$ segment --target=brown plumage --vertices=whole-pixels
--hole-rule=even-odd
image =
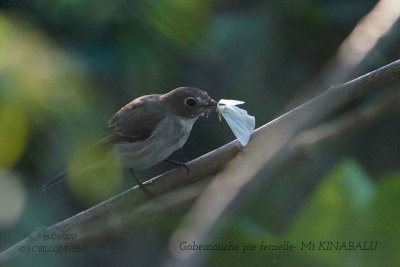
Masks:
[[[191,87],[181,87],[162,95],[156,94],[142,96],[135,99],[120,109],[111,119],[108,124],[107,131],[96,145],[96,147],[104,148],[108,151],[112,153],[122,166],[136,170],[144,170],[153,166],[164,160],[176,150],[183,146],[190,134],[194,122],[202,115],[210,111],[216,111],[217,102],[210,98],[207,93],[197,88]],[[44,185],[44,189],[48,188],[66,175],[65,171]]]

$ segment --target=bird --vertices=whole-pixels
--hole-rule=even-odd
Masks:
[[[114,114],[109,121],[105,132],[96,145],[106,149],[109,154],[119,162],[120,166],[130,169],[138,184],[144,190],[146,194],[152,195],[136,177],[135,171],[142,171],[150,168],[165,160],[178,164],[182,163],[167,159],[175,151],[181,148],[186,142],[191,132],[193,126],[199,117],[216,110],[218,103],[208,95],[208,93],[195,87],[186,86],[174,89],[167,93],[163,94],[152,94],[139,97],[131,101]],[[67,175],[67,172],[63,172],[43,185],[42,189],[46,190],[55,184]]]

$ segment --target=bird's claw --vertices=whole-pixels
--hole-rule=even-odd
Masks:
[[[188,171],[186,172],[190,173],[190,169],[187,163],[188,162],[182,162],[169,159],[165,159],[164,161],[171,163],[178,167],[183,167]]]
[[[154,194],[139,180],[133,170],[134,169],[130,169],[131,174],[133,175],[136,182],[139,187],[144,193],[148,198],[154,198]]]

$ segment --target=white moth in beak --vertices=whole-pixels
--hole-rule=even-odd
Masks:
[[[235,135],[243,146],[246,146],[255,127],[255,117],[248,115],[247,111],[236,106],[246,102],[235,100],[221,99],[218,103],[217,107],[217,111],[219,115],[220,121],[222,115]]]

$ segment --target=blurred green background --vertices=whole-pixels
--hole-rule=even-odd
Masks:
[[[304,0],[263,1],[227,0],[116,0],[1,0],[0,5],[0,251],[22,239],[37,228],[54,224],[134,185],[133,179],[126,174],[118,175],[108,171],[83,179],[71,179],[41,194],[41,185],[66,167],[80,160],[83,149],[102,133],[108,120],[122,105],[139,96],[152,93],[164,93],[179,86],[190,85],[204,89],[214,98],[240,99],[246,102],[246,108],[260,126],[285,111],[303,95],[307,95],[306,86],[316,80],[322,69],[357,24],[378,2],[373,0],[326,1]],[[237,243],[266,241],[270,242],[311,240],[364,241],[378,241],[377,251],[275,252],[247,254],[216,252],[207,257],[207,266],[242,266],[244,261],[249,266],[395,266],[400,262],[400,222],[398,206],[400,187],[400,128],[398,114],[388,114],[359,134],[311,155],[288,172],[281,174],[264,188],[260,189],[232,220],[227,222],[221,235],[215,241],[233,240]],[[131,231],[122,237],[91,246],[88,253],[67,255],[48,255],[46,260],[31,261],[32,266],[92,266],[154,266],[162,261],[170,232],[175,228],[180,217],[172,216]],[[193,159],[234,139],[226,123],[220,123],[215,116],[197,122],[185,147],[173,155],[178,160]],[[400,58],[400,26],[397,22],[362,62],[362,67],[346,78],[354,77]],[[159,166],[143,175],[148,178],[171,166]]]

